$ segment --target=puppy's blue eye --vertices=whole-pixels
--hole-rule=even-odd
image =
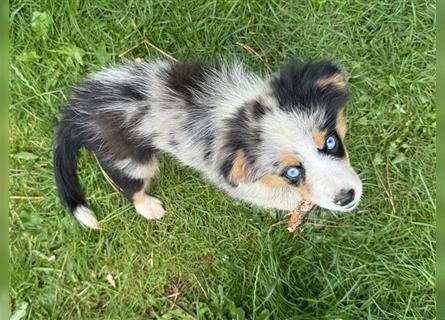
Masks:
[[[337,139],[333,136],[329,136],[326,141],[326,146],[328,150],[332,150],[335,149],[335,148],[337,144]]]
[[[296,178],[300,175],[301,171],[299,168],[295,167],[291,167],[287,169],[286,174],[288,178],[292,178],[292,179]]]

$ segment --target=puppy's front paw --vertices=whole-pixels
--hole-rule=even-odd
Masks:
[[[163,206],[162,201],[155,197],[145,195],[145,197],[143,201],[135,205],[136,211],[143,216],[148,220],[159,219],[163,217],[165,213],[165,210]]]

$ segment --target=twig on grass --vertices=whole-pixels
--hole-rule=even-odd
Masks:
[[[13,196],[15,195],[8,197],[12,200],[40,200],[44,198],[43,196]]]
[[[311,222],[307,222],[304,224],[309,225],[311,225],[317,227],[331,227],[335,228],[344,227],[348,227],[344,225],[341,226],[335,225],[322,224]],[[272,228],[278,225],[285,224],[289,223],[288,222],[287,218],[286,220],[282,220],[275,223],[269,226],[271,227],[268,228]]]
[[[238,45],[247,51],[252,54],[261,61],[268,70],[270,72],[272,71],[269,66],[261,56],[260,54],[256,52],[253,48],[246,44],[240,43],[241,42],[236,42],[237,46]]]
[[[113,188],[115,191],[119,192],[123,192],[123,189],[118,186],[106,172],[101,165],[95,154],[93,154],[97,162],[102,173],[106,179]]]
[[[137,44],[131,47],[118,55],[121,58],[127,54],[140,46],[140,44],[141,43]]]
[[[393,198],[393,194],[391,189],[390,180],[389,164],[389,160],[387,156],[386,161],[386,176],[387,180],[388,190],[385,189],[391,204],[393,212],[394,214],[396,211],[395,204]]]
[[[147,45],[158,51],[160,53],[171,60],[175,62],[179,62],[178,60],[169,54],[157,47],[149,41],[145,39],[141,42],[144,43],[146,45]]]
[[[256,56],[256,57],[262,61],[264,60],[262,58],[254,49],[247,45],[239,42],[236,42],[236,44],[240,46],[250,53],[251,53]]]
[[[175,62],[178,62],[178,60],[163,50],[156,46],[151,42],[146,39],[143,40],[143,41],[129,48],[118,55],[121,58],[128,54],[130,52],[136,49],[142,45],[142,44],[146,47],[147,51],[149,48],[147,47],[150,47],[154,49],[160,53],[167,58]]]

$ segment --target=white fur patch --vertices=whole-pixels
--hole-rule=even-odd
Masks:
[[[74,217],[83,225],[90,228],[95,229],[99,229],[99,224],[94,214],[88,207],[82,205],[78,206],[77,206],[73,213]]]
[[[165,213],[165,210],[163,206],[162,201],[155,197],[145,195],[144,201],[135,205],[136,211],[143,216],[148,220],[159,219],[163,217]]]
[[[134,162],[132,159],[128,158],[126,159],[117,161],[114,163],[114,167],[122,172],[129,177],[135,179],[144,179],[153,176],[157,168],[156,163],[152,163],[142,164]]]
[[[261,182],[256,182],[252,183],[240,183],[235,189],[228,186],[224,188],[230,196],[249,202],[257,206],[267,208],[272,208],[289,211],[295,208],[298,203],[302,200],[301,195],[289,188],[272,188],[268,187]]]

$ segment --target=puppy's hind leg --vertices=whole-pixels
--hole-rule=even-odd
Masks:
[[[150,180],[155,174],[158,169],[158,167],[156,159],[153,159],[149,165],[147,174],[144,180],[144,184],[142,188],[138,191],[133,194],[132,199],[134,205],[137,212],[149,220],[154,219],[159,219],[163,217],[165,213],[165,209],[164,208],[161,200],[155,197],[146,194],[149,188]]]
[[[101,162],[104,169],[110,177],[112,181],[125,197],[134,204],[136,211],[147,219],[159,219],[163,217],[165,213],[165,210],[162,203],[158,198],[147,195],[145,191],[148,188],[150,180],[158,170],[158,166],[156,158],[154,156],[142,163],[129,158],[122,160],[115,161],[112,163],[105,163]]]

